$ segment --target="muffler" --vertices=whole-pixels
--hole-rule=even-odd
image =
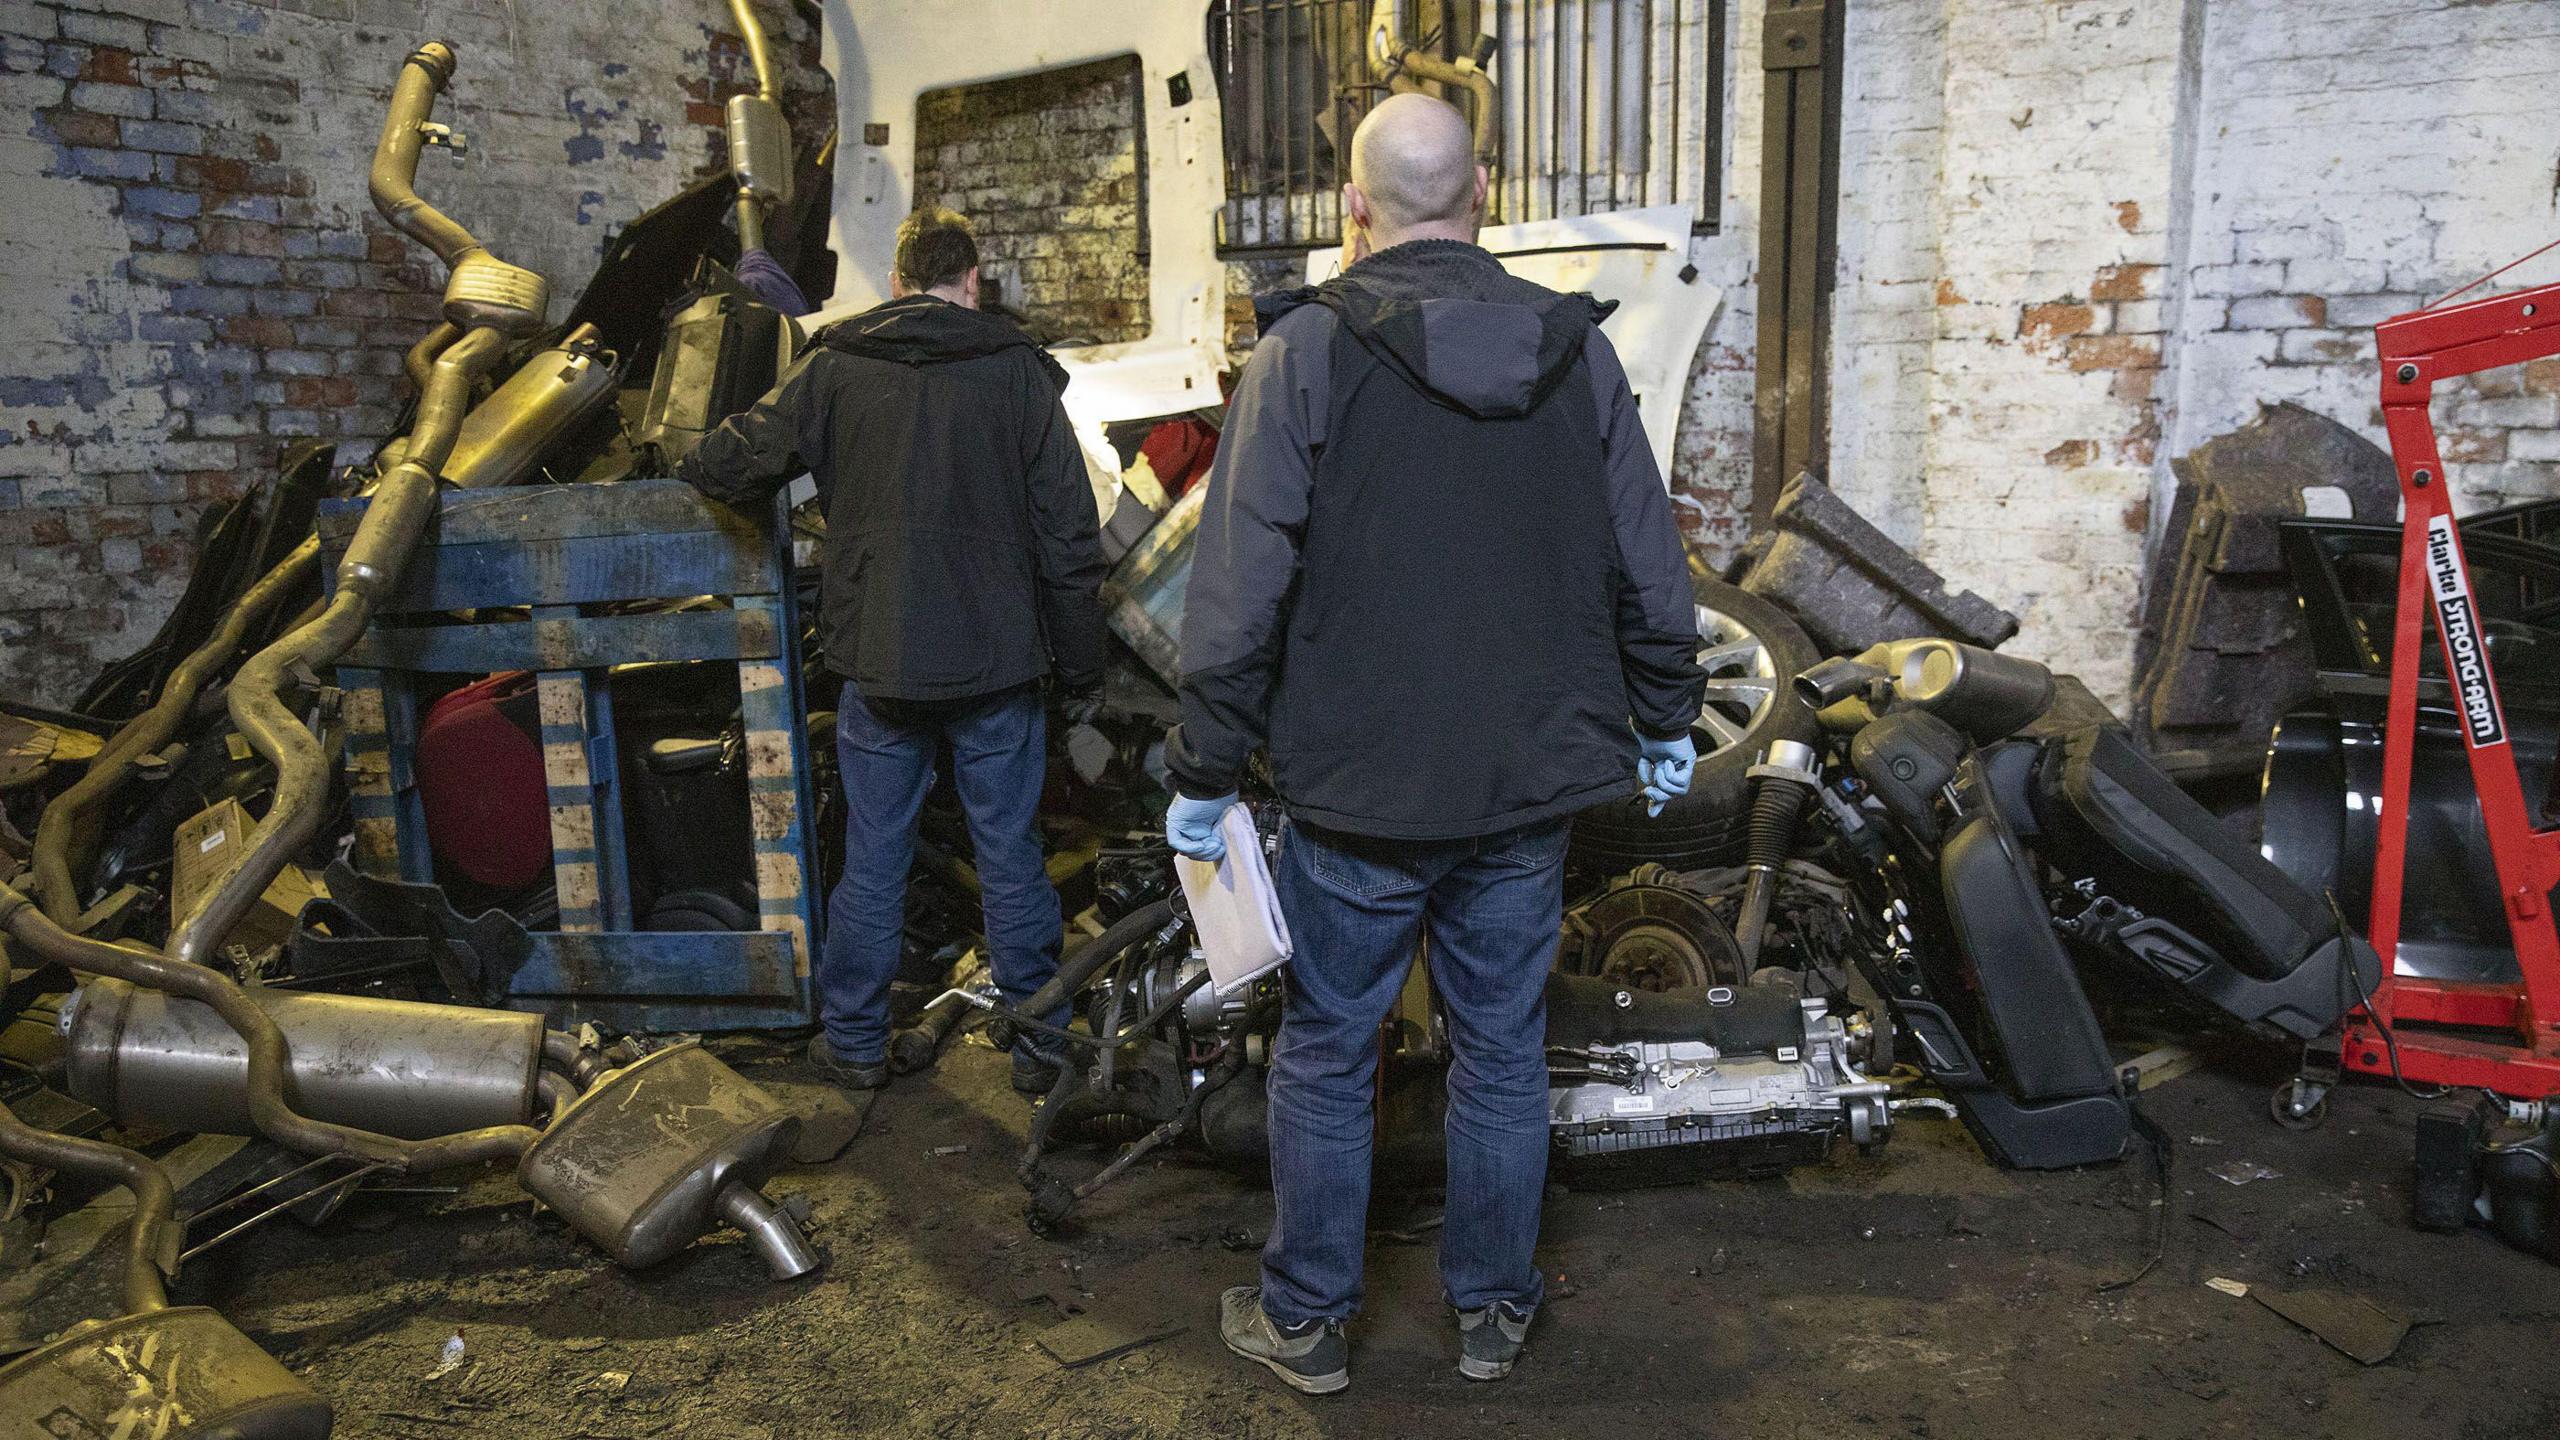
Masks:
[[[545,1029],[540,1014],[283,990],[243,987],[282,1031],[290,1057],[286,1093],[294,1110],[315,1119],[407,1140],[425,1140],[459,1131],[530,1124],[535,1118]],[[248,1093],[248,1046],[209,1005],[111,979],[86,983],[61,1010],[60,1028],[67,1042],[69,1087],[75,1097],[126,1124],[233,1135],[256,1134]]]

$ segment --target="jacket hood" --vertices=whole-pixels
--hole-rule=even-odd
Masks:
[[[1263,329],[1302,303],[1325,304],[1363,347],[1440,403],[1481,418],[1507,418],[1532,412],[1574,367],[1593,328],[1615,308],[1586,294],[1558,293],[1509,274],[1490,253],[1472,244],[1451,240],[1419,240],[1375,253],[1323,285],[1265,297],[1256,303]]]
[[[967,308],[932,295],[919,294],[893,299],[820,330],[813,343],[850,355],[918,366],[976,358],[1019,347],[1036,357],[1054,386],[1062,392],[1069,381],[1066,370],[1016,325],[1000,316]]]

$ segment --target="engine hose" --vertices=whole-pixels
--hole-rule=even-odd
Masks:
[[[175,1189],[162,1166],[135,1151],[106,1143],[39,1130],[26,1124],[0,1103],[0,1153],[21,1162],[64,1173],[111,1179],[130,1191],[135,1201],[128,1225],[122,1291],[124,1310],[129,1314],[155,1312],[168,1307],[160,1260],[162,1241],[175,1211]]]
[[[1812,786],[1798,781],[1764,776],[1757,781],[1748,823],[1746,858],[1747,876],[1736,931],[1745,976],[1755,967],[1764,942],[1768,915],[1774,899],[1778,876],[1793,846]]]
[[[248,635],[283,595],[301,587],[315,570],[320,544],[315,536],[306,539],[237,598],[213,633],[169,674],[152,706],[118,730],[79,781],[56,797],[42,812],[29,863],[36,897],[55,922],[69,926],[81,912],[81,885],[74,876],[93,862],[102,829],[102,814],[107,801],[142,760],[168,743],[191,710],[205,682],[231,662]]]
[[[216,970],[148,951],[68,934],[17,890],[0,884],[0,931],[35,957],[84,974],[104,976],[203,1003],[243,1038],[247,1054],[246,1102],[257,1134],[306,1156],[342,1155],[412,1174],[493,1161],[514,1162],[539,1132],[526,1125],[490,1126],[422,1141],[411,1141],[313,1119],[295,1112],[284,1095],[289,1061],[285,1036],[272,1017],[238,984]]]
[[[1108,1051],[1150,1034],[1187,999],[1214,978],[1205,968],[1178,987],[1147,1014],[1130,1025],[1107,1034],[1085,1033],[1030,1018],[1028,1001],[1020,1010],[1000,1002],[972,995],[967,1000],[1018,1027],[1082,1047]]]
[[[1071,1000],[1107,966],[1138,945],[1178,933],[1185,922],[1175,918],[1170,897],[1132,911],[1064,960],[1051,980],[1017,1006],[959,989],[948,991],[932,1003],[954,998],[1004,1019],[1018,1028],[1090,1049],[1115,1048],[1148,1033],[1211,977],[1206,970],[1194,976],[1140,1020],[1111,1034],[1100,1035],[1076,1031],[1032,1017],[1050,1014]]]
[[[1148,904],[1120,918],[1090,942],[1065,958],[1053,978],[1017,1007],[1021,1015],[1047,1015],[1069,1002],[1100,970],[1136,944],[1172,924],[1172,902],[1169,898]]]

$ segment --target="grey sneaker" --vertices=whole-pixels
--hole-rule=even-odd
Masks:
[[[1281,1328],[1263,1311],[1259,1286],[1227,1288],[1221,1299],[1220,1333],[1228,1348],[1239,1356],[1263,1364],[1292,1388],[1310,1395],[1333,1394],[1348,1388],[1347,1344],[1338,1321],[1320,1320],[1292,1330]]]
[[[1508,1376],[1523,1350],[1531,1316],[1514,1314],[1510,1308],[1498,1302],[1474,1311],[1459,1311],[1457,1317],[1463,1347],[1458,1369],[1465,1378],[1474,1381],[1495,1381]]]
[[[834,1051],[822,1031],[811,1039],[807,1051],[807,1060],[838,1087],[849,1090],[876,1090],[885,1088],[889,1080],[889,1070],[885,1060],[866,1064],[845,1060]]]

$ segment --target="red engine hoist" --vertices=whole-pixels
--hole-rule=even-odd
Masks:
[[[2560,929],[2555,929],[2550,893],[2560,882],[2560,830],[2537,830],[2525,799],[2428,405],[2436,382],[2560,353],[2560,283],[2507,295],[2397,316],[2377,326],[2382,408],[2405,505],[2385,727],[2383,784],[2368,934],[2382,964],[2379,984],[2346,1024],[2341,1062],[2348,1071],[2389,1074],[2395,1064],[2407,1080],[2534,1098],[2560,1093]],[[2396,974],[2425,617],[2431,613],[2494,861],[2519,975],[2513,983],[2444,981]]]

